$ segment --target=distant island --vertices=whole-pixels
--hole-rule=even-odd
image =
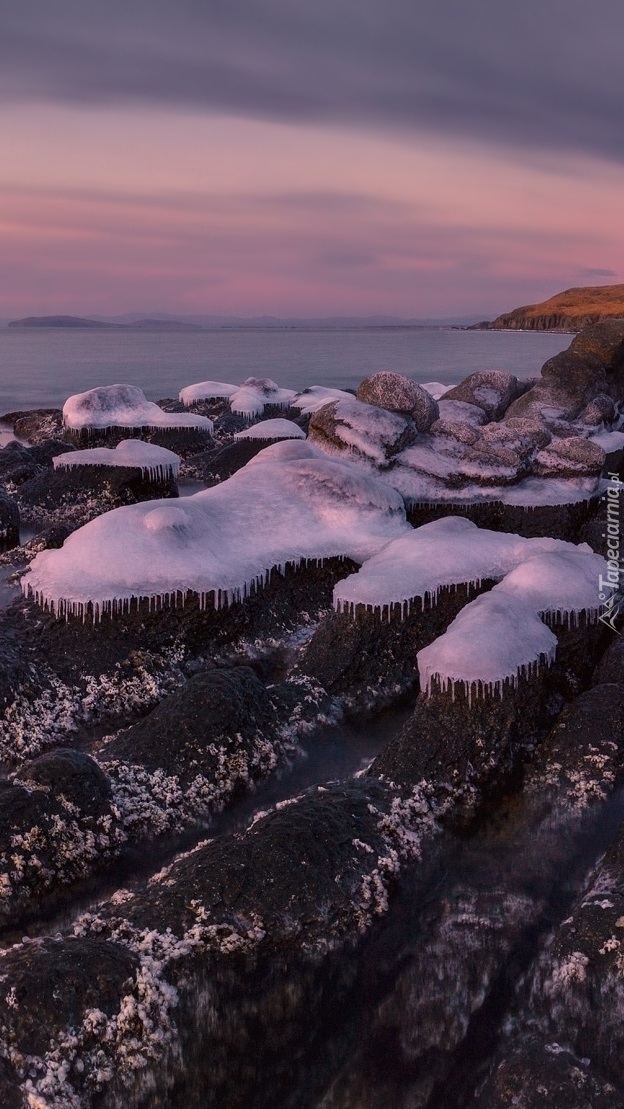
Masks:
[[[562,331],[575,332],[591,324],[607,319],[624,318],[624,284],[580,287],[566,290],[540,303],[523,306],[498,316],[493,322],[474,325],[476,329]]]
[[[17,320],[9,321],[8,328],[17,328],[97,329],[116,330],[165,330],[169,331],[188,330],[201,330],[200,325],[176,320],[162,319],[141,319],[128,323],[119,323],[102,320],[63,315],[51,315],[53,316],[28,317]]]
[[[414,319],[391,316],[343,317],[289,317],[263,316],[251,317],[200,315],[178,318],[163,314],[138,318],[131,314],[117,317],[104,317],[86,318],[69,315],[32,316],[9,321],[0,319],[0,325],[13,329],[48,329],[180,331],[243,329],[256,330],[335,330],[352,329],[435,328],[465,328],[476,322],[477,316],[462,317]]]

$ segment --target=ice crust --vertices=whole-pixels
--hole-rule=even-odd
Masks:
[[[189,413],[167,413],[156,404],[147,400],[142,390],[135,386],[124,384],[115,384],[96,388],[69,397],[63,408],[63,422],[67,428],[76,431],[117,427],[141,427],[157,429],[167,428],[171,429],[198,428],[213,433],[213,422],[207,418]]]
[[[271,379],[249,377],[241,384],[230,397],[230,406],[233,413],[252,419],[262,415],[266,406],[271,406],[285,408],[289,407],[296,394],[294,390],[282,389]]]
[[[219,485],[184,499],[184,508],[172,505],[170,500],[157,500],[119,508],[99,517],[70,535],[61,549],[41,552],[34,558],[22,583],[24,592],[55,612],[86,616],[90,604],[95,620],[104,612],[128,610],[132,602],[146,597],[154,606],[183,600],[188,593],[198,593],[203,606],[212,598],[217,607],[241,598],[267,582],[272,568],[283,572],[288,564],[345,556],[360,562],[375,555],[387,542],[408,531],[403,501],[389,485],[328,459],[310,458],[288,462],[279,460],[244,468]]]
[[[296,408],[302,412],[309,415],[315,412],[326,404],[336,400],[354,400],[353,395],[341,389],[322,386],[312,386],[295,395],[291,403],[291,407]]]
[[[273,443],[259,451],[247,464],[247,468],[254,465],[277,461],[292,461],[312,458],[323,459],[328,456],[319,448],[305,439],[290,439]],[[341,464],[341,460],[333,459],[336,464]]]
[[[216,381],[205,381],[193,384],[182,389],[179,394],[179,401],[185,405],[188,406],[198,401],[224,398],[228,399],[236,392],[238,387],[232,384]]]
[[[235,434],[234,439],[278,440],[283,439],[306,439],[305,433],[295,422],[282,418],[278,418],[263,421]]]
[[[536,671],[541,663],[550,664],[554,660],[557,643],[556,636],[521,597],[494,590],[478,597],[462,610],[445,633],[417,654],[421,688],[429,694],[434,679],[443,691],[451,690],[454,696],[456,684],[464,685],[471,703],[474,688],[478,697],[496,693],[502,695],[506,681],[516,686],[521,675],[528,676]]]
[[[143,475],[153,481],[177,478],[179,472],[180,460],[179,456],[165,448],[137,439],[122,440],[115,448],[101,447],[69,452],[58,455],[53,459],[54,469],[69,469],[82,466],[102,466],[138,468]]]
[[[579,548],[562,540],[547,538],[524,538],[518,535],[482,529],[471,521],[459,516],[448,516],[423,525],[394,540],[353,574],[337,584],[334,590],[334,603],[337,609],[353,611],[356,605],[361,604],[372,610],[384,613],[393,605],[400,605],[404,609],[418,599],[424,604],[435,601],[441,588],[461,584],[479,587],[482,581],[489,579],[499,581],[527,559],[537,554],[546,554],[560,550],[577,552]]]

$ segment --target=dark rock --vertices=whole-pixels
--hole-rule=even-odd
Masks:
[[[109,781],[106,775],[93,759],[84,753],[73,749],[58,749],[43,755],[21,767],[18,780],[23,785],[47,792],[53,797],[62,796],[77,806],[81,814],[98,815],[103,812],[108,812],[112,794]]]
[[[324,618],[303,652],[298,664],[298,670],[317,679],[332,696],[338,696],[346,707],[357,712],[395,703],[407,694],[418,690],[417,652],[442,634],[467,601],[475,596],[479,590],[461,586],[456,589],[441,589],[435,605],[423,609],[419,602],[410,605],[408,614],[403,618],[400,605],[395,606],[387,619],[358,605],[354,614],[333,612]],[[494,583],[483,582],[483,588]]]
[[[210,485],[227,479],[244,466],[263,449],[267,446],[267,442],[259,439],[234,440],[214,450],[202,452],[192,457],[193,473]]]
[[[570,350],[583,356],[589,355],[598,359],[605,369],[609,383],[608,394],[616,399],[621,399],[624,394],[624,319],[607,320],[591,325],[580,332],[573,340],[570,346]]]
[[[15,440],[8,443],[6,447],[0,450],[0,481],[17,485],[34,477],[41,472],[41,467],[31,455],[31,451]]]
[[[177,482],[173,477],[152,479],[136,467],[79,465],[44,471],[31,480],[22,484],[19,489],[19,499],[23,514],[27,511],[32,515],[41,512],[57,514],[65,508],[74,510],[79,503],[91,500],[97,512],[97,502],[101,501],[101,511],[141,501],[178,496]]]
[[[0,549],[7,550],[17,546],[19,542],[19,535],[20,515],[18,506],[14,499],[10,497],[2,490],[0,490]]]
[[[616,406],[612,398],[604,394],[598,394],[586,407],[579,415],[579,420],[586,425],[590,427],[597,427],[602,424],[611,424],[615,420],[617,413]]]
[[[44,529],[24,545],[24,551],[29,555],[34,555],[44,550],[61,548],[71,532],[68,526],[61,524],[55,524]]]
[[[438,503],[407,506],[407,519],[414,527],[448,515],[464,515],[481,527],[520,535],[528,538],[542,536],[575,541],[579,541],[579,534],[594,511],[599,498],[588,496],[587,500],[554,505],[523,505],[505,504],[500,501],[478,502],[471,503],[442,501]]]
[[[433,398],[424,388],[403,375],[388,371],[380,371],[367,378],[359,385],[355,398],[362,402],[411,417],[420,432],[427,431],[439,415],[437,402]]]
[[[194,676],[151,711],[144,719],[107,742],[99,751],[99,758],[123,760],[178,777],[185,787],[200,773],[211,780],[240,771],[242,785],[254,777],[250,764],[257,741],[274,739],[277,725],[276,713],[266,688],[248,667],[241,666],[228,669],[218,669]]]
[[[15,435],[20,439],[37,444],[49,439],[57,439],[61,438],[63,431],[62,410],[54,408],[40,409],[12,412],[7,413],[0,417],[0,422],[11,425]]]
[[[549,420],[550,416],[561,417],[568,421],[577,419],[582,410],[598,395],[608,392],[607,377],[602,362],[589,352],[585,353],[571,348],[556,355],[543,365],[541,377],[536,385],[511,404],[506,413],[507,417],[518,416]]]
[[[513,375],[498,371],[479,371],[470,375],[456,386],[447,391],[444,395],[444,401],[456,400],[465,402],[481,407],[486,413],[489,420],[499,420],[519,394],[519,383],[517,378]]]
[[[512,1106],[522,1109],[622,1109],[624,1105],[624,1094],[597,1072],[589,1060],[579,1058],[557,1043],[545,1043],[533,1036],[498,1063],[475,1100],[476,1109],[508,1109]]]

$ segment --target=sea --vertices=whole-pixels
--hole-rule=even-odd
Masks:
[[[238,384],[250,376],[272,378],[279,386],[298,390],[317,384],[353,390],[369,374],[381,370],[394,370],[422,383],[433,381],[451,385],[475,370],[501,369],[524,379],[539,375],[543,362],[569,344],[571,336],[553,333],[472,331],[447,328],[402,327],[325,329],[247,328],[173,332],[46,329],[0,329],[0,414],[28,408],[61,407],[69,396],[102,385],[125,383],[139,386],[150,400],[176,397],[183,386],[210,379]]]

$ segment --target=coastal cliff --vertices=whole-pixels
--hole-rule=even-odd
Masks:
[[[607,319],[624,318],[624,284],[591,287],[581,287],[568,289],[540,303],[520,307],[499,316],[487,326],[491,329],[518,330],[578,331],[591,324]]]

